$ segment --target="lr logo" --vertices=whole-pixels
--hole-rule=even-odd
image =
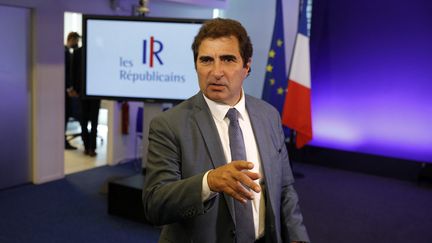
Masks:
[[[155,40],[153,36],[151,36],[149,42],[148,46],[147,43],[148,40],[145,39],[143,42],[143,63],[146,64],[147,64],[147,56],[149,57],[149,66],[152,67],[153,67],[154,63],[154,56],[161,65],[163,65],[163,63],[159,55],[159,54],[163,49],[163,45],[161,41]],[[149,53],[147,54],[147,50],[149,47]]]

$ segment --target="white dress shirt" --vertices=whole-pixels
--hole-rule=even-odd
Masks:
[[[226,115],[226,114],[230,108],[235,108],[240,113],[239,118],[239,124],[242,131],[245,144],[246,154],[247,161],[254,163],[254,167],[251,171],[258,173],[263,177],[259,152],[251,124],[245,104],[245,99],[242,90],[242,96],[239,102],[234,107],[224,104],[218,103],[209,99],[203,94],[204,98],[209,108],[218,131],[219,137],[221,141],[227,163],[231,162],[231,153],[229,143],[228,127],[230,122]],[[253,214],[256,238],[260,238],[264,233],[265,202],[264,197],[261,197],[261,193],[252,192],[254,193],[254,198],[252,201]],[[208,171],[203,178],[202,200],[205,201],[211,198],[217,193],[210,191],[207,181]],[[260,184],[258,179],[255,183]]]

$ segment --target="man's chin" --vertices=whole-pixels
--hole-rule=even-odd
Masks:
[[[208,92],[205,94],[207,98],[208,98],[213,101],[220,103],[225,103],[224,101],[226,98],[226,94],[225,96],[223,92],[218,92],[214,91],[212,92]]]

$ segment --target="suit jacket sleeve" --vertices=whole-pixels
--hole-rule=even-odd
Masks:
[[[283,171],[282,178],[283,178],[281,192],[281,233],[283,241],[284,242],[298,241],[303,242],[310,242],[307,232],[306,228],[303,223],[303,217],[299,205],[299,199],[297,193],[294,188],[293,183],[293,176],[287,150],[285,144],[285,137],[280,123],[280,119],[277,119],[278,123],[279,131],[279,141],[281,141],[281,159],[283,168],[282,171]]]
[[[206,210],[206,205],[210,207],[211,203],[203,204],[201,197],[202,185],[202,180],[205,172],[194,175],[187,178],[182,178],[182,163],[181,148],[178,138],[179,134],[176,133],[166,118],[159,116],[151,121],[149,132],[149,141],[145,180],[143,194],[144,212],[148,221],[154,224],[159,225],[168,224],[185,220],[204,214]]]

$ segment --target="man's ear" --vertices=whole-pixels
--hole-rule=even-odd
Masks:
[[[246,65],[247,65],[248,71],[250,70],[252,61],[252,58],[249,58],[249,59]]]
[[[251,68],[252,58],[249,58],[248,62],[247,62],[245,67],[247,70],[246,76],[248,76],[250,74],[251,70]]]

